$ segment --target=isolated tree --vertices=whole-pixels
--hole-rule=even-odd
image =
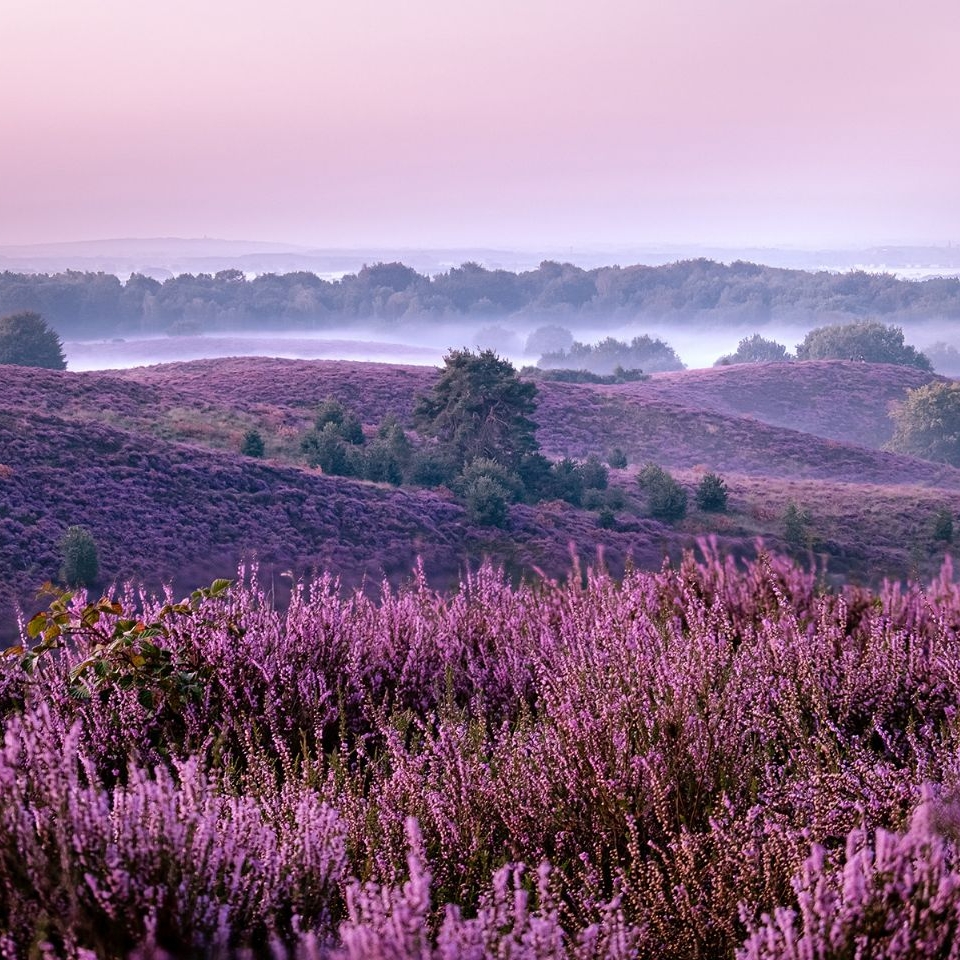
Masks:
[[[727,510],[728,496],[728,490],[724,480],[717,473],[708,473],[701,480],[696,490],[695,501],[698,508],[708,512],[723,512]]]
[[[489,458],[516,471],[525,456],[538,452],[539,446],[535,438],[536,424],[529,418],[535,411],[536,385],[521,380],[510,363],[500,358],[491,349],[476,353],[466,350],[453,350],[445,356],[445,366],[431,392],[419,398],[414,411],[414,423],[422,434],[436,437],[451,452],[458,463],[465,464],[479,457]]]
[[[792,355],[788,354],[785,346],[773,340],[767,339],[757,333],[750,337],[741,339],[735,352],[721,357],[715,362],[714,366],[722,366],[749,363],[772,362],[785,361],[795,359]]]
[[[251,429],[246,432],[240,446],[241,455],[257,458],[263,458],[265,451],[265,445],[262,435],[255,429]]]
[[[782,518],[783,533],[786,542],[795,547],[810,546],[811,539],[810,528],[813,519],[809,510],[800,508],[795,502],[789,501]]]
[[[68,528],[60,542],[62,561],[60,572],[60,581],[71,587],[88,587],[94,584],[99,574],[99,557],[96,542],[86,527],[74,525]]]
[[[688,496],[686,490],[665,470],[658,465],[650,464],[639,473],[637,479],[639,485],[646,495],[648,508],[651,515],[659,519],[670,520],[680,520],[687,514]]]
[[[609,453],[607,461],[610,467],[616,469],[623,469],[627,467],[628,463],[628,459],[622,448],[616,447]]]
[[[796,351],[798,360],[838,359],[904,365],[928,371],[932,369],[929,359],[913,347],[905,344],[902,328],[877,322],[862,321],[850,324],[820,327],[809,332],[802,343],[797,346]]]
[[[960,381],[936,381],[913,390],[908,390],[905,400],[896,407],[891,415],[895,425],[894,435],[888,445],[891,450],[923,458],[960,466]]]
[[[6,364],[37,367],[59,370],[67,369],[60,338],[37,313],[27,311],[0,318],[0,364]]]

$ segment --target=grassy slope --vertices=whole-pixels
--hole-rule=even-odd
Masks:
[[[101,545],[105,578],[132,576],[171,581],[179,592],[219,574],[231,574],[243,553],[255,548],[268,575],[331,563],[352,585],[367,577],[403,577],[420,554],[434,580],[449,583],[466,561],[486,552],[516,571],[537,567],[557,576],[567,570],[571,541],[589,556],[602,541],[615,568],[630,554],[643,565],[656,565],[665,550],[675,552],[702,532],[715,532],[729,544],[748,544],[759,534],[777,546],[783,509],[791,500],[812,510],[809,540],[815,551],[830,555],[832,568],[864,579],[928,568],[943,552],[929,537],[933,516],[942,505],[960,512],[960,471],[872,449],[886,436],[888,405],[922,380],[912,370],[847,363],[771,364],[664,375],[618,388],[544,383],[538,415],[541,443],[551,456],[603,454],[615,444],[624,448],[633,465],[612,478],[629,492],[631,509],[643,511],[632,480],[638,464],[651,460],[674,468],[691,489],[704,470],[721,470],[730,484],[732,513],[721,517],[694,513],[675,528],[625,515],[621,532],[598,531],[593,515],[559,504],[514,508],[508,532],[471,528],[458,505],[435,493],[400,490],[319,475],[294,463],[299,437],[320,400],[335,393],[371,426],[390,411],[404,418],[436,373],[426,368],[335,362],[232,359],[173,364],[121,372],[76,374],[3,367],[0,409],[1,604],[22,600],[58,571],[57,542],[67,524],[87,524]],[[271,462],[255,462],[234,454],[243,431],[255,425],[266,434]]]

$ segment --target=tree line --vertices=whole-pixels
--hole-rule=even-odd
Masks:
[[[112,274],[71,271],[53,274],[0,273],[0,315],[26,311],[40,312],[63,337],[76,337],[154,333],[186,334],[269,325],[319,329],[355,320],[400,324],[406,319],[436,319],[516,317],[574,319],[584,323],[636,318],[674,320],[721,319],[728,322],[761,324],[775,319],[849,321],[871,317],[893,322],[933,318],[960,319],[960,280],[951,277],[909,282],[887,274],[810,272],[737,262],[727,265],[701,258],[662,266],[612,266],[587,270],[568,263],[545,261],[536,269],[517,273],[466,263],[431,278],[401,263],[377,263],[333,281],[303,271],[246,278],[239,270],[224,270],[214,274],[184,274],[161,281],[135,272],[125,283]]]

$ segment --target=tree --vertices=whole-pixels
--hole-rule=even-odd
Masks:
[[[325,474],[344,476],[357,476],[363,472],[362,451],[357,446],[346,443],[334,423],[327,423],[321,431],[314,430],[305,435],[301,442],[301,448],[310,466],[319,467]]]
[[[785,346],[773,340],[766,339],[757,333],[751,337],[741,339],[735,352],[721,357],[715,362],[714,366],[723,366],[746,363],[774,362],[794,360],[793,356],[788,354]]]
[[[896,407],[891,415],[895,425],[895,434],[887,446],[894,451],[954,465],[960,465],[960,381],[936,381],[907,392],[905,400]]]
[[[804,545],[809,546],[811,539],[809,527],[812,522],[812,516],[809,510],[799,508],[795,502],[789,501],[782,518],[784,538],[791,546],[798,547]]]
[[[630,372],[659,372],[685,369],[684,365],[672,347],[660,339],[644,335],[633,338],[630,342],[620,341],[612,337],[607,337],[593,345],[576,342],[567,350],[545,353],[536,365],[542,369],[562,368],[587,370],[594,374],[605,375],[611,374],[619,367],[622,374]]]
[[[240,452],[242,455],[256,458],[263,458],[265,451],[264,441],[262,435],[255,429],[251,429],[246,432],[241,443]]]
[[[54,330],[48,326],[38,313],[26,311],[14,314],[0,319],[0,364],[6,364],[62,370],[67,368],[60,338]]]
[[[570,349],[575,341],[569,329],[556,325],[548,325],[537,328],[527,338],[524,351],[527,355],[538,356],[548,353],[554,353],[563,352]]]
[[[913,347],[905,344],[902,328],[875,322],[862,321],[850,324],[820,327],[809,332],[803,342],[797,346],[796,351],[798,360],[836,359],[905,365],[928,371],[932,369],[929,359]]]
[[[686,515],[688,502],[687,492],[665,469],[651,463],[638,474],[637,481],[642,490],[646,493],[650,514],[658,519],[671,520],[680,520]]]
[[[616,469],[623,469],[627,467],[628,463],[628,459],[622,448],[615,447],[610,453],[607,461],[610,467]]]
[[[476,353],[466,350],[453,350],[445,356],[445,367],[430,394],[420,396],[414,410],[414,423],[422,434],[437,437],[461,466],[479,457],[494,460],[515,471],[525,457],[540,450],[535,437],[536,425],[530,418],[536,407],[536,385],[521,380],[510,363],[500,358],[490,349]]]
[[[84,526],[71,526],[67,530],[60,542],[62,561],[60,572],[61,581],[71,587],[88,587],[94,584],[99,574],[99,562],[98,549],[93,537]]]
[[[717,473],[708,473],[703,477],[698,486],[695,496],[696,505],[699,509],[709,512],[726,512],[728,497],[728,490],[724,480]]]
[[[940,508],[935,515],[933,525],[933,540],[938,541],[952,543],[954,531],[953,514],[951,509],[945,506]]]

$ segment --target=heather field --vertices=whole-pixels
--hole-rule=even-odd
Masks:
[[[958,721],[960,595],[939,524],[960,512],[960,470],[884,451],[890,407],[924,376],[898,367],[852,363],[764,364],[658,376],[618,386],[540,383],[536,436],[549,457],[626,454],[608,481],[619,497],[612,527],[600,528],[596,512],[561,500],[512,504],[503,526],[478,526],[455,493],[327,475],[305,464],[299,440],[329,395],[351,408],[369,437],[387,414],[409,424],[415,399],[437,379],[434,369],[356,363],[232,358],[90,374],[4,368],[0,402],[1,638],[12,646],[1,660],[0,957],[281,957],[330,960],[496,958],[633,958],[771,960],[960,957],[960,731]],[[730,498],[721,512],[691,507],[683,519],[654,519],[637,480],[646,462],[665,464],[691,496],[707,470],[722,470]],[[36,592],[58,573],[62,532],[78,522],[96,534],[102,590],[58,598]],[[265,437],[265,458],[240,455],[239,442],[253,428]]]
[[[949,565],[927,586],[824,589],[815,576],[775,556],[739,564],[703,544],[701,557],[616,579],[600,570],[575,571],[565,585],[547,579],[518,587],[487,564],[448,591],[435,592],[417,568],[404,588],[345,592],[330,573],[299,582],[281,611],[254,566],[181,602],[145,597],[132,587],[85,606],[82,597],[60,601],[29,626],[34,651],[0,658],[0,709],[5,730],[0,756],[0,951],[5,958],[248,956],[412,960],[502,957],[784,960],[819,957],[951,958],[960,955],[960,782],[958,708],[960,596]]]
[[[434,368],[348,362],[236,358],[87,373],[3,367],[0,408],[0,640],[11,641],[15,632],[15,605],[32,615],[39,586],[59,575],[59,540],[70,525],[85,525],[99,544],[101,586],[135,577],[154,590],[168,583],[180,594],[220,576],[231,576],[240,562],[255,556],[276,597],[286,599],[291,580],[330,567],[350,587],[403,580],[419,556],[432,586],[447,588],[485,557],[503,566],[512,578],[565,575],[572,550],[590,562],[602,548],[608,569],[618,575],[628,562],[654,570],[666,554],[675,560],[702,535],[716,536],[725,550],[752,557],[759,537],[774,551],[789,551],[831,580],[878,584],[885,577],[932,576],[950,544],[933,536],[937,515],[960,511],[960,470],[879,449],[891,432],[890,406],[929,375],[905,367],[845,362],[767,363],[666,374],[619,386],[547,382],[538,384],[537,439],[550,458],[600,456],[620,446],[628,466],[610,471],[610,485],[620,499],[612,524],[601,530],[596,513],[559,501],[512,505],[504,527],[477,526],[450,491],[395,486],[321,474],[305,464],[299,443],[323,400],[331,395],[356,412],[368,437],[388,414],[408,424],[415,399],[437,380]],[[635,477],[648,461],[671,469],[690,494],[707,471],[722,472],[731,494],[727,512],[707,514],[692,507],[685,519],[668,523],[649,515]],[[264,436],[266,459],[240,456],[241,438],[253,428]],[[808,513],[809,523],[791,538],[782,520],[791,504]]]

